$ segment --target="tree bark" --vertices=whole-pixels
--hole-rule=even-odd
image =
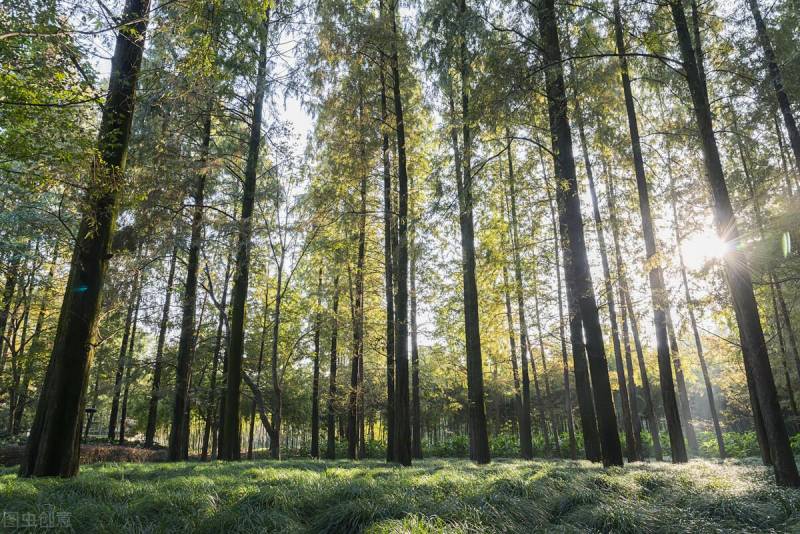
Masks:
[[[410,260],[410,306],[411,350],[411,423],[412,437],[411,452],[412,458],[422,459],[422,446],[421,439],[422,435],[421,414],[420,380],[419,375],[419,356],[417,322],[416,268],[417,264],[417,252],[412,249]]]
[[[624,262],[620,244],[619,226],[616,214],[616,193],[612,174],[607,171],[607,196],[609,207],[609,217],[614,245],[620,301],[623,311],[623,334],[626,339],[628,335],[627,324],[629,322],[636,352],[645,403],[644,410],[653,444],[653,454],[657,461],[662,461],[663,457],[658,420],[656,413],[638,328],[638,320],[630,298],[630,294]],[[626,355],[629,374],[633,380],[633,365],[630,359],[630,350],[626,342],[627,351]]]
[[[203,227],[203,214],[207,171],[206,167],[209,154],[211,138],[211,106],[205,112],[199,161],[200,169],[195,178],[194,190],[192,194],[194,207],[193,211],[186,277],[182,302],[182,316],[177,359],[175,393],[171,428],[168,447],[168,458],[172,461],[182,459],[182,451],[188,442],[189,437],[184,431],[187,424],[186,416],[189,404],[189,384],[194,354],[194,336],[200,250],[202,245]]]
[[[138,324],[138,320],[142,294],[141,285],[138,289],[130,337],[130,342],[127,353],[127,360],[125,373],[124,386],[120,414],[119,443],[124,445],[126,428],[127,410],[134,356],[135,344]]]
[[[680,368],[680,360],[676,354],[671,354],[668,336],[667,325],[669,312],[668,299],[654,233],[647,181],[641,148],[637,117],[631,87],[619,4],[619,0],[614,0],[615,37],[627,115],[642,224],[642,232],[645,243],[646,261],[655,325],[660,383],[663,404],[671,448],[672,463],[680,463],[688,461],[688,457],[673,379],[670,355],[676,368]],[[685,413],[687,427],[689,416],[689,412]]]
[[[238,231],[234,280],[231,299],[231,316],[224,412],[221,424],[221,437],[218,453],[220,459],[231,460],[239,460],[241,456],[241,428],[240,397],[244,343],[245,308],[249,278],[250,245],[252,233],[252,223],[261,139],[261,126],[266,85],[267,55],[270,11],[268,7],[263,25],[259,30],[259,43],[258,60],[253,101],[253,109],[242,195],[242,208]]]
[[[366,246],[367,175],[363,174],[360,181],[359,194],[360,201],[358,218],[357,257],[355,284],[355,295],[352,301],[353,309],[353,356],[351,360],[351,377],[349,397],[348,431],[348,456],[352,461],[358,457],[359,425],[359,406],[362,395],[360,380],[364,343],[364,270]]]
[[[120,347],[113,392],[112,393],[112,402],[110,411],[107,436],[109,441],[113,441],[116,437],[116,428],[119,411],[119,406],[127,360],[127,353],[129,346],[129,341],[137,295],[139,290],[140,276],[140,272],[137,265],[131,292],[128,296],[129,300],[123,331],[122,341]]]
[[[265,291],[260,340],[259,353],[256,372],[255,383],[259,385],[263,363],[263,359],[265,348],[266,336],[268,325],[269,287],[269,271],[267,267],[265,275]],[[249,425],[247,453],[246,458],[250,461],[253,457],[253,447],[255,424],[255,419],[257,408],[255,398],[252,402]]]
[[[395,401],[394,423],[395,427],[395,461],[405,466],[411,465],[411,443],[409,387],[408,338],[408,182],[405,129],[397,42],[400,37],[397,27],[397,0],[392,0],[390,8],[392,36],[391,66],[396,125],[396,134],[398,161],[398,239],[396,265],[397,271],[397,290],[395,302],[396,324],[397,330],[395,340],[396,356]]]
[[[618,433],[602,333],[586,249],[572,146],[571,131],[567,114],[566,90],[564,85],[562,57],[553,0],[544,0],[536,5],[544,59],[548,66],[545,70],[545,76],[554,164],[559,185],[556,191],[562,239],[569,243],[565,252],[566,282],[579,307],[586,338],[586,350],[591,374],[603,463],[607,466],[623,464],[622,452]]]
[[[310,454],[312,458],[319,458],[319,397],[320,363],[320,341],[322,321],[321,295],[322,291],[322,268],[320,268],[318,276],[317,299],[317,309],[315,317],[314,330],[314,349],[311,410],[311,439]]]
[[[125,168],[135,97],[135,92],[145,41],[149,0],[127,0],[120,19],[111,70],[108,92],[104,105],[88,198],[74,250],[55,340],[33,424],[20,471],[20,476],[75,476],[78,471],[80,436],[86,386],[103,284],[110,255],[110,243],[114,228]]]
[[[779,108],[784,120],[795,161],[796,168],[800,169],[800,132],[791,108],[791,104],[785,89],[781,70],[779,65],[767,31],[766,25],[759,8],[757,0],[747,0],[754,19],[758,40],[762,49],[770,78],[772,82]]]
[[[639,433],[634,429],[631,402],[631,398],[626,381],[623,358],[616,312],[616,307],[602,219],[600,213],[598,199],[585,131],[583,117],[577,96],[574,100],[576,119],[592,204],[594,221],[604,278],[604,287],[606,295],[614,354],[617,379],[621,403],[623,424],[626,440],[626,455],[629,462],[641,461],[641,446]]]
[[[800,480],[780,408],[750,274],[743,253],[734,248],[726,254],[723,260],[724,269],[730,290],[739,329],[745,364],[745,369],[755,388],[757,404],[753,409],[760,413],[774,464],[776,482],[780,485],[795,487],[800,486]],[[714,218],[720,238],[725,242],[737,242],[740,236],[730,199],[715,136],[709,102],[705,85],[699,74],[683,5],[679,0],[670,0],[670,6],[676,30],[702,144],[706,171],[714,203]]]
[[[546,185],[547,190],[553,236],[553,248],[557,286],[557,295],[559,318],[559,338],[561,346],[565,407],[569,440],[569,454],[571,459],[577,459],[577,444],[574,427],[574,422],[569,374],[569,366],[565,332],[564,331],[564,311],[562,291],[559,230],[556,219],[556,210],[550,190]],[[599,439],[597,435],[592,396],[586,370],[586,361],[581,339],[578,344],[579,350],[575,351],[576,346],[573,342],[573,355],[581,360],[584,373],[582,377],[584,392],[578,393],[579,403],[579,410],[583,421],[584,408],[581,408],[581,398],[592,409],[586,408],[586,415],[593,423],[586,424],[589,430],[594,430],[593,434],[588,434],[591,449],[596,452],[597,459],[599,460]],[[545,177],[545,182],[547,182],[543,157],[540,150],[540,159]],[[576,391],[578,388],[578,373],[576,365]],[[587,434],[584,430],[584,437],[586,440]],[[587,449],[587,459],[589,454]]]
[[[336,458],[336,442],[335,438],[336,432],[336,404],[337,386],[336,382],[337,368],[338,313],[339,297],[339,273],[337,272],[334,277],[333,286],[333,293],[331,311],[332,317],[330,349],[329,388],[327,404],[327,442],[325,458],[332,460]]]
[[[687,309],[696,349],[702,372],[711,417],[714,428],[720,459],[726,459],[725,447],[714,396],[713,388],[706,360],[694,310],[694,302],[691,296],[686,268],[682,251],[682,238],[680,228],[680,221],[677,206],[677,197],[672,170],[671,154],[668,146],[667,151],[668,165],[667,169],[670,181],[670,195],[673,218],[673,224],[682,282]]]
[[[227,303],[228,286],[230,278],[230,252],[227,259],[221,298],[219,304],[219,314],[214,347],[212,352],[213,356],[212,370],[209,382],[209,389],[206,401],[206,407],[204,419],[204,427],[201,450],[201,460],[206,461],[209,456],[209,441],[216,443],[216,423],[218,419],[217,402],[217,376],[219,367],[220,353],[223,343],[223,328],[227,321],[226,309]],[[216,448],[212,445],[211,458],[215,456]]]
[[[529,342],[523,291],[523,283],[517,221],[516,191],[511,138],[506,131],[506,149],[508,160],[508,209],[511,243],[512,258],[514,267],[514,290],[517,303],[520,343],[522,389],[519,421],[520,429],[520,452],[523,458],[530,460],[533,456],[533,450],[531,432],[531,418],[530,381],[528,367]],[[545,449],[549,451],[549,440],[540,390],[538,386],[538,379],[534,370],[536,397],[540,419],[540,430],[545,443]],[[535,371],[535,361],[531,363]]]
[[[163,356],[167,326],[169,321],[169,317],[178,249],[176,243],[172,251],[167,281],[165,297],[159,328],[153,373],[153,377],[149,404],[147,424],[145,435],[145,447],[152,447],[154,443],[154,438],[156,429],[158,404],[161,396],[161,378],[163,367]]]

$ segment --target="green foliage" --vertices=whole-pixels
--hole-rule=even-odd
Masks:
[[[117,532],[121,530],[157,532],[318,532],[340,533],[519,532],[721,532],[792,531],[800,518],[800,495],[794,490],[775,488],[766,468],[750,462],[729,461],[722,464],[695,460],[686,465],[644,464],[607,470],[583,461],[500,461],[482,468],[465,461],[426,460],[402,469],[379,462],[317,461],[145,464],[104,464],[86,467],[77,479],[17,479],[12,469],[0,470],[0,489],[6,511],[39,513],[47,504],[70,514],[71,529],[81,532]]]

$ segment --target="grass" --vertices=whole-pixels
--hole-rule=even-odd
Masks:
[[[638,464],[606,470],[584,461],[541,461],[501,460],[479,467],[466,461],[433,459],[418,462],[411,468],[390,467],[381,462],[260,461],[231,463],[98,464],[84,467],[76,479],[18,479],[13,468],[0,469],[0,510],[38,514],[50,508],[70,514],[71,530],[81,533],[106,532],[158,533],[189,532],[456,533],[525,532],[800,532],[800,491],[775,487],[769,471],[752,460],[720,462],[697,460],[681,466],[659,463]]]

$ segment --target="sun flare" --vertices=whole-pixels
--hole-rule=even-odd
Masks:
[[[725,242],[712,230],[707,230],[703,232],[692,236],[683,242],[681,246],[681,251],[687,268],[694,270],[702,268],[709,260],[720,259],[729,251],[729,244]]]

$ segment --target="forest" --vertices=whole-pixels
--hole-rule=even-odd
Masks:
[[[800,94],[800,1],[788,0],[0,0],[0,526],[15,529],[52,527],[98,532],[800,532]]]

